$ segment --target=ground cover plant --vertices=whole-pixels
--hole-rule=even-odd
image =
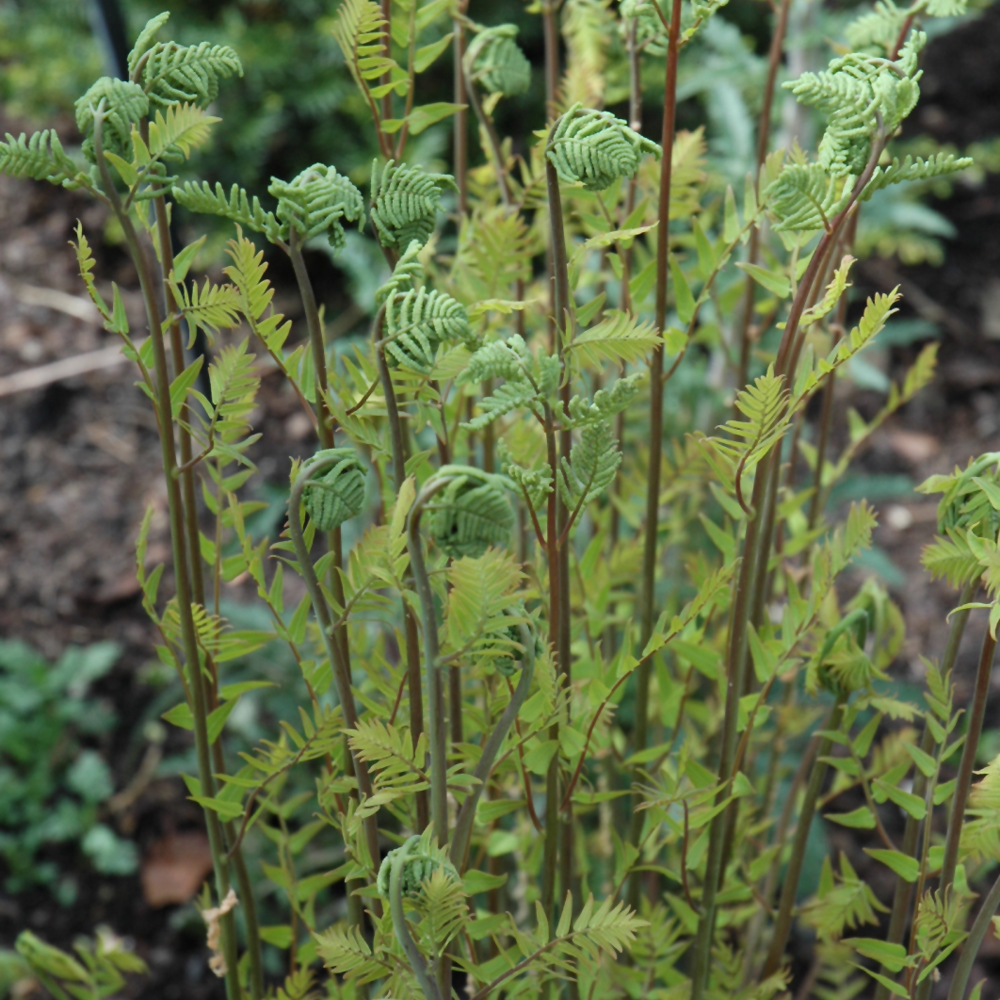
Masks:
[[[142,283],[147,329],[131,330],[119,292],[104,300],[84,229],[75,238],[82,278],[109,328],[121,337],[158,421],[170,515],[173,588],[146,559],[148,518],[136,548],[145,605],[186,695],[164,718],[194,733],[198,771],[185,780],[205,812],[215,871],[202,903],[214,968],[229,996],[658,996],[778,996],[794,984],[788,953],[793,930],[812,931],[816,995],[927,996],[948,961],[952,1000],[966,997],[974,958],[1000,902],[1000,880],[977,901],[969,885],[998,861],[996,765],[973,774],[995,645],[1000,457],[990,453],[922,488],[940,494],[939,537],[924,562],[956,588],[947,649],[918,700],[903,699],[886,673],[903,640],[900,614],[874,579],[849,592],[837,580],[870,541],[875,515],[864,501],[830,524],[825,499],[872,433],[931,379],[936,351],[929,346],[872,420],[850,413],[848,447],[833,456],[834,383],[877,338],[900,296],[876,294],[847,322],[855,228],[869,201],[893,185],[943,177],[969,166],[953,154],[894,157],[892,141],[918,98],[924,20],[961,13],[954,3],[879,4],[853,21],[828,69],[789,81],[788,90],[823,118],[817,151],[770,150],[770,123],[789,5],[778,6],[755,168],[736,191],[707,168],[703,135],[675,129],[679,52],[712,24],[720,3],[568,4],[562,19],[567,61],[561,69],[556,5],[542,3],[548,116],[523,156],[496,129],[497,107],[530,87],[530,69],[510,25],[479,25],[462,5],[345,1],[330,25],[370,116],[378,151],[367,198],[334,164],[317,164],[260,192],[216,187],[185,175],[183,163],[217,123],[208,106],[242,64],[228,46],[165,42],[167,15],[150,20],[129,57],[129,80],[99,79],[76,104],[82,161],[67,155],[53,130],[0,145],[1,169],[89,192],[115,215]],[[279,541],[253,534],[248,489],[259,356],[290,381],[316,429],[316,455],[292,467],[286,527]],[[392,273],[377,291],[369,340],[332,343],[304,262],[310,240],[343,249],[349,226],[370,226]],[[301,667],[309,700],[253,753],[227,757],[225,723],[240,700],[267,682],[228,682],[228,665],[277,641]],[[139,965],[106,938],[74,958],[25,933],[18,950],[55,996],[111,995]],[[897,880],[889,913],[844,858],[828,859],[811,894],[799,897],[814,816],[866,835],[867,852]],[[202,240],[174,248],[168,224],[175,205],[234,223],[224,281],[189,279]],[[255,238],[288,255],[302,298],[309,336],[295,344]],[[950,677],[962,632],[978,608],[990,610],[972,704],[955,705]],[[254,580],[271,629],[234,629],[220,616],[220,584],[244,573]],[[454,174],[432,173],[406,159],[413,137],[452,117],[456,131]],[[262,925],[243,845],[254,836],[270,846],[263,874],[284,894],[284,922]],[[419,103],[421,73],[455,47],[455,100]],[[642,135],[645,80],[663,88],[660,142]],[[207,394],[184,345],[202,330],[211,344]],[[615,74],[629,86],[628,122],[599,107]],[[338,867],[303,868],[305,847],[320,839],[339,850]],[[286,607],[286,575],[302,578],[306,596]],[[466,145],[468,116],[482,142],[482,158]]]

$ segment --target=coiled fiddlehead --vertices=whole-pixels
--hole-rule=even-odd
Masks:
[[[490,93],[498,93],[508,97],[524,93],[530,88],[532,66],[515,40],[518,34],[518,26],[511,24],[503,24],[481,30],[467,49],[466,64],[471,77]]]
[[[456,188],[454,180],[450,175],[429,173],[419,168],[389,160],[379,177],[376,163],[373,167],[371,186],[371,217],[379,242],[383,247],[399,251],[415,240],[422,244],[426,243],[435,227],[437,213],[442,192],[449,187]]]
[[[364,219],[364,202],[360,192],[350,180],[338,173],[335,167],[317,163],[303,171],[289,183],[273,177],[267,191],[278,200],[276,215],[283,224],[283,235],[293,228],[306,240],[326,232],[330,245],[336,250],[343,248],[347,239],[341,220],[354,222]]]
[[[437,349],[442,343],[462,341],[474,349],[476,345],[465,307],[446,293],[421,287],[391,296],[385,302],[385,326],[387,334],[385,351],[391,365],[400,365],[428,375],[434,366]]]
[[[439,494],[435,502],[429,532],[436,543],[451,558],[469,557],[478,558],[493,544],[507,544],[514,521],[514,516],[506,496],[505,481],[500,477],[468,466],[443,466],[437,476],[449,477],[449,481]]]
[[[604,190],[619,178],[627,178],[635,175],[642,155],[648,153],[660,158],[661,154],[660,146],[631,129],[626,122],[605,111],[585,110],[577,103],[558,119],[548,140],[546,155],[555,168],[562,183],[579,183],[589,190]]]
[[[153,108],[165,109],[171,105],[186,102],[205,108],[215,100],[218,94],[220,78],[243,74],[242,63],[232,47],[203,42],[196,46],[183,46],[173,41],[154,44],[143,56],[143,87]]]
[[[336,463],[317,476],[309,480],[303,492],[305,506],[311,520],[319,531],[331,531],[350,519],[360,514],[364,506],[366,471],[358,455],[352,448],[336,448],[318,452],[314,457],[318,459],[330,459]]]
[[[101,101],[104,100],[104,119],[102,133],[102,145],[105,152],[112,152],[128,161],[132,159],[131,127],[143,119],[149,111],[149,100],[140,85],[109,77],[102,77],[96,81],[84,95],[75,102],[76,123],[84,138],[81,151],[90,163],[96,163],[93,138],[95,113]]]
[[[454,866],[445,858],[431,848],[427,840],[418,835],[413,835],[400,847],[388,853],[382,862],[377,877],[376,887],[380,895],[388,901],[390,896],[390,878],[392,869],[395,864],[400,864],[400,888],[402,897],[413,899],[419,897],[423,890],[423,884],[441,867],[450,878],[458,880],[459,876]]]

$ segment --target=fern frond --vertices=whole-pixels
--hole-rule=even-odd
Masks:
[[[165,117],[161,110],[156,111],[154,120],[149,123],[149,152],[153,157],[168,156],[175,151],[185,158],[189,157],[192,149],[200,146],[207,140],[212,125],[222,119],[209,115],[201,108],[194,104],[184,104],[168,105]]]
[[[960,588],[980,575],[982,571],[979,561],[968,545],[962,533],[950,529],[945,536],[939,536],[922,550],[921,562],[931,575],[932,579],[945,578],[951,587]]]
[[[847,199],[842,181],[830,175],[818,164],[788,164],[765,190],[764,197],[770,210],[777,219],[773,227],[777,232],[824,229],[844,206]]]
[[[871,179],[862,192],[860,200],[866,201],[878,190],[897,183],[923,181],[946,175],[963,170],[972,165],[973,161],[971,157],[958,157],[951,153],[939,152],[926,159],[908,155],[901,161],[896,157],[888,167],[877,167]]]
[[[604,190],[616,180],[635,176],[642,156],[648,153],[659,159],[662,152],[659,145],[633,131],[625,121],[617,118],[608,112],[582,109],[580,105],[574,105],[557,120],[547,142],[546,157],[554,166],[562,183],[581,184],[588,190]]]
[[[257,197],[249,198],[245,190],[233,183],[228,198],[222,185],[218,181],[213,189],[207,182],[189,182],[173,187],[171,192],[175,201],[192,212],[221,216],[257,232],[263,233],[272,243],[287,237],[287,227],[285,231],[273,213],[264,211]]]
[[[471,648],[477,640],[490,633],[501,633],[505,636],[512,623],[506,613],[519,599],[516,591],[521,581],[523,574],[513,555],[503,550],[492,548],[477,558],[464,557],[455,561],[448,570],[450,588],[447,608],[446,631],[449,645],[453,649]],[[505,650],[499,650],[497,655],[510,657],[510,646]]]
[[[472,215],[462,219],[458,248],[451,274],[453,281],[462,288],[458,295],[467,303],[476,302],[501,296],[519,280],[527,282],[531,275],[531,263],[534,250],[534,235],[520,213],[508,211],[505,207],[478,204]]]
[[[93,140],[94,115],[100,104],[104,101],[104,116],[102,132],[102,143],[104,150],[131,160],[132,148],[131,133],[133,125],[138,124],[148,113],[149,101],[143,89],[137,84],[108,77],[101,77],[75,104],[76,125],[85,138],[81,149],[90,163],[96,163]]]
[[[887,912],[887,908],[881,904],[869,886],[859,878],[844,854],[840,854],[840,875],[837,879],[833,874],[829,859],[825,860],[817,899],[805,905],[803,916],[805,920],[814,927],[821,936],[828,940],[839,940],[847,929],[854,929],[863,924],[878,924],[876,911]]]
[[[379,241],[384,247],[401,250],[415,240],[425,245],[434,229],[441,196],[444,190],[455,187],[455,181],[450,175],[425,172],[422,168],[389,160],[379,176],[377,164],[373,164],[371,184],[371,218]]]
[[[379,4],[368,0],[344,0],[340,7],[334,29],[334,35],[342,51],[350,72],[363,92],[369,92],[366,81],[376,79],[389,72],[397,63],[386,55],[386,22]]]
[[[212,335],[222,329],[234,329],[240,325],[240,297],[238,289],[231,285],[217,285],[206,279],[200,290],[196,281],[192,282],[190,288],[185,283],[172,283],[171,287],[179,310],[189,325],[192,339],[199,327]]]
[[[416,287],[418,281],[424,274],[424,267],[418,258],[423,246],[415,240],[410,242],[406,250],[397,261],[390,279],[377,290],[375,297],[376,306],[380,306],[392,298]]]
[[[412,792],[426,786],[430,780],[422,768],[426,752],[426,736],[422,733],[415,748],[410,731],[401,732],[377,718],[359,720],[356,728],[346,731],[351,748],[356,752],[359,758],[369,764],[376,775],[376,786],[401,777],[407,779],[408,790]]]
[[[335,925],[315,935],[317,951],[329,971],[361,985],[391,975],[396,968],[388,959],[388,953],[374,954],[361,933],[356,927],[345,925]]]
[[[444,343],[466,342],[467,346],[475,344],[465,308],[447,293],[422,287],[388,299],[385,304],[385,320],[386,332],[385,351],[390,362],[428,375],[433,369],[438,347]]]
[[[491,395],[481,398],[476,402],[480,413],[468,421],[463,421],[462,426],[474,431],[481,430],[497,420],[518,409],[529,409],[540,412],[540,398],[534,386],[526,380],[506,382],[497,387]]]
[[[466,64],[470,71],[470,76],[489,93],[497,93],[507,96],[515,96],[527,91],[531,83],[531,65],[516,42],[518,27],[512,24],[502,24],[481,30],[469,45],[466,55]]]
[[[441,955],[446,947],[465,927],[469,919],[469,904],[461,879],[457,877],[457,872],[452,875],[442,863],[422,884],[422,891],[416,900],[416,910],[421,919],[417,926],[418,943],[422,953],[436,958]]]
[[[458,466],[443,466],[439,471],[440,475],[451,475],[450,482],[436,495],[429,533],[438,546],[449,556],[456,559],[465,556],[478,559],[490,546],[508,543],[514,518],[506,493],[506,481],[501,477],[486,473],[472,467]]]
[[[559,491],[564,503],[572,510],[587,504],[602,494],[613,482],[622,459],[617,440],[608,421],[601,420],[584,425],[581,440],[572,447],[569,461],[562,459],[558,479]]]
[[[70,157],[66,154],[54,129],[48,129],[34,133],[29,140],[23,132],[17,139],[7,132],[5,142],[0,142],[0,172],[13,177],[26,177],[68,187],[78,187],[81,182],[76,180],[80,172]]]
[[[888,55],[892,50],[906,19],[906,12],[900,8],[891,0],[876,0],[873,8],[855,19],[845,28],[845,36],[851,49],[858,52],[872,52],[879,55]]]
[[[303,491],[305,506],[311,520],[321,532],[332,531],[348,520],[358,516],[364,508],[366,475],[366,470],[354,448],[342,447],[319,452],[313,458],[329,458],[337,463],[307,482]]]
[[[659,341],[659,337],[651,323],[637,319],[627,312],[614,310],[607,313],[599,323],[575,337],[567,349],[567,353],[575,352],[582,364],[597,368],[607,362],[622,364],[634,363],[642,359]]]
[[[325,232],[331,246],[336,250],[342,249],[346,241],[346,235],[341,220],[355,222],[364,219],[364,202],[360,192],[349,179],[339,174],[335,167],[317,163],[304,170],[289,183],[273,177],[267,191],[278,201],[276,215],[286,227],[294,228],[306,241]]]
[[[153,44],[145,55],[142,88],[148,97],[151,107],[165,109],[174,104],[191,103],[205,109],[217,98],[220,79],[243,75],[242,64],[234,49],[226,45],[214,45],[205,41],[196,46],[183,46],[173,42]]]
[[[636,42],[642,51],[657,58],[664,58],[667,50],[667,36],[662,22],[653,7],[653,0],[622,0],[620,7],[623,31],[627,31],[627,20],[636,20]]]
[[[523,338],[519,334],[515,334],[505,341],[501,340],[493,341],[481,347],[473,354],[459,380],[464,383],[479,382],[489,379],[503,378],[509,381],[520,381],[525,379],[525,373],[531,370],[532,356]]]
[[[623,411],[639,392],[646,379],[646,373],[638,372],[622,378],[616,379],[609,389],[599,389],[590,402],[576,395],[569,402],[569,411],[573,426],[581,427],[593,422],[607,420]]]

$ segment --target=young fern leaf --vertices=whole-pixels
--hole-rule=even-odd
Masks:
[[[389,787],[401,794],[408,794],[427,786],[429,779],[422,769],[426,751],[426,735],[422,733],[415,748],[410,731],[401,732],[391,725],[387,725],[377,718],[359,720],[356,729],[346,731],[350,745],[360,759],[369,764],[374,778],[376,790]]]
[[[253,231],[263,233],[271,243],[277,243],[287,235],[273,213],[264,211],[257,197],[249,198],[245,190],[233,183],[228,198],[221,183],[217,182],[214,189],[206,182],[188,182],[172,188],[171,193],[175,201],[192,212],[221,216]]]
[[[357,927],[343,925],[334,925],[324,931],[316,934],[317,952],[330,972],[362,985],[394,974],[397,966],[390,959],[391,953],[387,950],[374,953]]]
[[[585,110],[578,103],[566,111],[557,121],[549,137],[546,148],[546,156],[555,168],[560,181],[567,184],[582,184],[587,190],[602,191],[619,179],[635,176],[642,156],[648,153],[659,159],[662,153],[659,145],[633,131],[626,122],[605,111]]]
[[[335,167],[317,163],[298,174],[290,183],[273,177],[267,191],[278,201],[276,215],[281,222],[283,235],[293,228],[306,240],[325,233],[332,248],[337,251],[344,247],[347,238],[341,220],[364,223],[364,204],[362,195],[349,179],[339,174]]]
[[[23,132],[16,140],[10,133],[6,133],[6,142],[0,142],[0,173],[13,177],[27,177],[74,189],[87,183],[87,177],[81,174],[73,160],[66,154],[54,129],[48,129],[34,133],[29,140]]]
[[[877,191],[896,183],[923,181],[961,171],[972,165],[973,161],[971,157],[958,157],[951,153],[939,152],[926,159],[908,155],[901,161],[896,157],[888,167],[877,167],[871,179],[862,192],[860,200],[867,201]]]
[[[398,251],[416,241],[423,246],[434,231],[441,195],[448,187],[455,188],[454,178],[446,174],[427,173],[421,168],[390,160],[379,175],[376,162],[372,168],[371,191],[371,217],[380,245]]]
[[[108,77],[101,77],[75,104],[76,125],[84,138],[81,151],[90,163],[96,163],[93,137],[95,112],[103,100],[104,104],[104,119],[102,133],[103,151],[113,153],[127,160],[131,159],[133,148],[131,137],[132,128],[144,119],[149,109],[149,100],[142,88],[136,84]]]
[[[240,308],[241,302],[239,290],[232,285],[216,285],[207,278],[200,290],[196,281],[189,287],[183,283],[172,283],[171,287],[178,310],[189,325],[189,347],[193,343],[198,329],[204,329],[213,342],[214,334],[223,329],[234,329],[240,325]]]
[[[579,358],[580,364],[598,369],[606,362],[621,364],[635,363],[645,357],[660,339],[653,327],[648,321],[640,321],[625,311],[609,311],[598,324],[577,335],[567,349],[567,353]]]
[[[183,46],[173,42],[155,43],[140,58],[144,59],[142,86],[151,107],[164,109],[178,103],[191,103],[206,109],[218,96],[219,80],[235,75],[243,76],[242,64],[235,51],[229,46],[203,42],[196,46]]]
[[[450,481],[436,496],[430,524],[430,535],[438,546],[453,560],[465,556],[478,559],[491,545],[508,544],[514,519],[506,494],[507,482],[501,477],[466,466],[442,466],[438,475],[451,475]]]
[[[467,49],[466,63],[472,77],[477,82],[489,93],[498,93],[508,97],[522,94],[529,89],[531,81],[531,65],[515,40],[518,34],[518,26],[511,24],[502,24],[481,30]]]
[[[309,480],[302,492],[306,510],[319,531],[332,531],[348,520],[358,516],[364,508],[365,494],[366,469],[353,448],[342,447],[319,452],[313,458],[336,458],[336,463],[320,475]]]
[[[595,393],[592,401],[588,402],[585,398],[574,396],[569,403],[569,413],[574,427],[581,427],[593,422],[605,421],[623,411],[640,391],[646,377],[645,372],[637,372],[615,381],[609,389],[600,389]]]
[[[617,440],[614,436],[609,422],[601,420],[584,425],[581,440],[572,447],[569,461],[562,459],[558,479],[559,491],[564,503],[571,511],[581,508],[602,494],[613,482],[622,459]]]
[[[362,92],[377,98],[388,92],[379,87],[370,90],[366,81],[374,80],[391,71],[396,65],[395,61],[386,55],[386,22],[379,4],[368,0],[344,0],[340,7],[333,33],[342,51],[350,72]]]
[[[479,659],[484,638],[488,640],[487,645],[498,636],[506,637],[512,619],[505,613],[517,604],[520,598],[516,591],[523,575],[513,556],[504,550],[493,548],[477,558],[461,558],[452,563],[448,573],[450,586],[446,620],[446,634],[449,647],[454,650],[468,650]],[[509,657],[513,644],[504,649],[493,649],[494,656]],[[521,639],[514,637],[514,645]]]
[[[765,190],[764,199],[775,220],[773,227],[776,232],[825,229],[846,203],[849,192],[845,194],[843,182],[829,175],[820,164],[789,164]]]
[[[476,344],[465,307],[447,293],[423,287],[392,296],[385,302],[385,322],[386,332],[385,351],[390,364],[402,366],[424,374],[430,374],[434,367],[438,347],[442,344],[462,341],[473,348]]]
[[[825,858],[816,899],[805,906],[804,918],[826,940],[839,940],[847,929],[854,929],[864,924],[878,924],[876,911],[887,912],[887,908],[881,904],[867,883],[860,879],[842,852],[840,859],[840,878],[835,877],[829,858]]]
[[[194,104],[168,105],[165,116],[161,110],[156,111],[154,120],[149,123],[149,136],[148,151],[153,158],[179,156],[187,160],[192,150],[204,144],[210,133],[211,126],[222,119],[209,115],[201,108]]]

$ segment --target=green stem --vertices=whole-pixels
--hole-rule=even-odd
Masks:
[[[822,737],[804,796],[787,869],[785,873],[771,944],[760,975],[761,982],[774,974],[780,968],[793,921],[793,912],[811,824],[815,813],[816,804],[829,766],[824,760],[830,753],[833,741],[828,737]],[[835,732],[840,728],[847,699],[847,694],[839,694],[824,729]]]
[[[466,799],[458,813],[450,852],[452,863],[461,871],[465,870],[477,803],[489,779],[495,758],[529,691],[533,677],[535,660],[534,637],[528,628],[522,624],[519,628],[524,658],[520,681],[511,699],[485,744],[479,761],[473,775],[479,783]]]
[[[894,944],[902,943],[913,894],[913,884],[897,876],[895,891],[886,938],[887,943]],[[953,613],[946,646],[941,659],[940,669],[943,676],[948,677],[955,664],[959,647],[971,609],[966,609]],[[911,857],[915,855],[921,822],[908,813],[900,850]],[[978,588],[978,579],[965,584],[959,600],[960,606],[972,601]],[[925,796],[927,779],[918,769],[914,776],[912,793],[921,797]],[[933,735],[929,727],[925,726],[921,740],[921,749],[928,754],[934,745]],[[889,1000],[889,988],[879,983],[876,988],[874,1000]],[[880,974],[891,977],[891,971],[883,966]],[[929,803],[927,822],[931,820],[933,803]]]
[[[640,648],[645,648],[655,624],[655,595],[662,457],[663,413],[663,340],[653,350],[650,363],[649,465],[648,469],[640,599]],[[662,155],[658,210],[655,319],[657,332],[662,335],[666,329],[669,258],[670,192],[672,177],[672,157],[675,138],[677,78],[681,13],[681,0],[673,0],[668,41],[664,90],[664,112],[661,137]],[[634,751],[641,752],[647,745],[649,688],[652,665],[651,660],[638,667],[636,687],[637,712],[634,739]],[[641,797],[633,793],[630,841],[635,847],[639,843],[645,814],[637,808]],[[637,907],[641,886],[640,875],[632,875],[629,890],[629,901],[633,907]]]
[[[104,104],[103,99],[94,117],[94,141],[97,164],[106,193],[121,227],[138,274],[153,346],[156,406],[167,495],[178,614],[181,626],[182,646],[187,668],[201,793],[210,798],[215,798],[215,786],[208,735],[205,681],[193,617],[183,499],[176,470],[169,372],[159,307],[152,275],[131,218],[122,205],[104,155],[102,143]],[[230,883],[220,820],[216,811],[205,809],[205,816],[219,901],[229,895]],[[242,995],[238,975],[234,919],[231,911],[221,918],[223,952],[227,968],[225,977],[228,1000],[240,1000]]]
[[[412,836],[396,853],[391,863],[389,884],[390,910],[395,934],[405,953],[415,977],[427,1000],[443,1000],[443,995],[438,985],[428,971],[427,964],[412,937],[405,916],[402,899],[402,872],[408,852],[415,842],[419,842],[419,836]]]
[[[453,170],[458,190],[458,210],[460,219],[464,217],[467,211],[468,129],[467,112],[464,108],[455,113],[453,127]],[[457,17],[453,18],[453,102],[461,107],[465,102],[465,75],[463,67],[466,38],[466,30],[464,16],[469,0],[459,0],[456,6]]]
[[[992,919],[1000,905],[1000,876],[998,876],[985,899],[965,941],[962,946],[961,954],[953,976],[947,1000],[963,1000],[974,963],[986,934],[990,927]],[[929,976],[923,982],[930,982],[933,977]]]
[[[332,619],[303,536],[300,511],[303,490],[310,480],[336,463],[336,458],[322,456],[313,459],[301,468],[292,486],[288,506],[288,521],[289,531],[300,567],[300,571],[307,588],[328,658],[331,664],[346,728],[357,729],[358,716],[351,687],[350,668],[343,656],[341,644],[335,640]],[[377,867],[380,855],[376,814],[366,816],[363,823],[368,848],[373,864]],[[364,797],[371,797],[373,790],[366,763],[352,753],[352,758],[359,791]]]
[[[438,627],[433,594],[424,559],[419,527],[425,503],[451,480],[446,476],[432,478],[424,485],[411,508],[408,521],[408,534],[410,561],[422,616],[425,671],[427,688],[427,716],[431,765],[431,817],[438,845],[446,845],[448,838],[447,781],[447,737],[442,672],[439,662]]]

